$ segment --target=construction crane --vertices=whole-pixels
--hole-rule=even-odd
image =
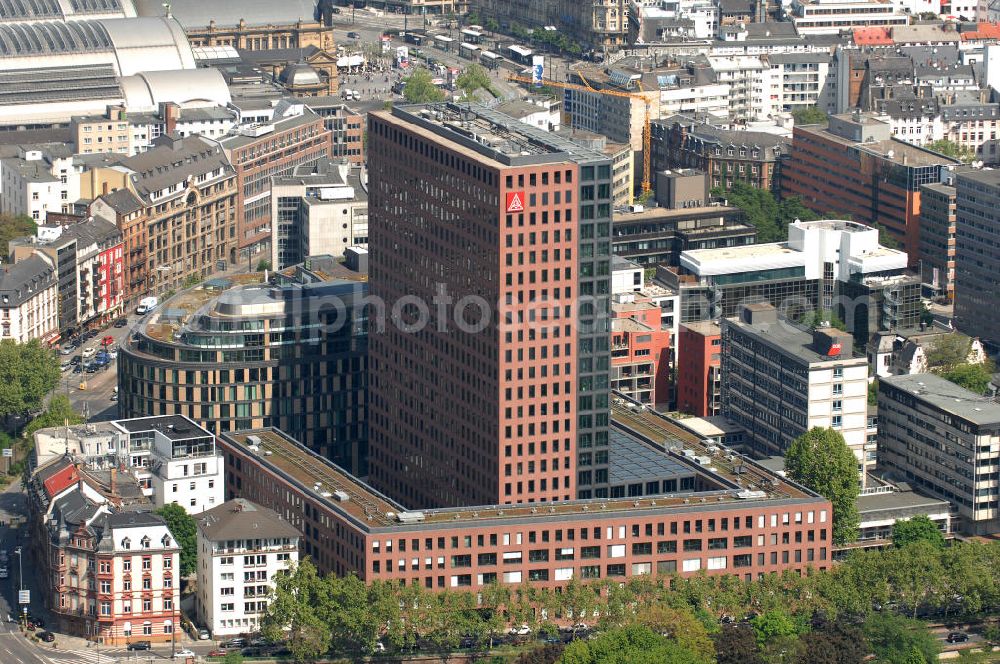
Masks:
[[[642,151],[643,155],[642,193],[647,196],[651,191],[650,173],[651,133],[650,99],[643,94],[632,93],[615,90],[593,88],[589,84],[583,85],[561,82],[543,79],[541,85],[565,89],[572,89],[596,94],[642,100],[644,104],[643,147]],[[537,84],[539,81],[530,77],[522,76],[513,73],[508,76],[508,80],[529,84]]]

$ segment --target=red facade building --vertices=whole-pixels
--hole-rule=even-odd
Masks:
[[[236,172],[239,195],[237,197],[237,241],[240,260],[250,260],[261,253],[270,256],[271,230],[271,205],[270,186],[272,176],[289,175],[296,166],[331,157],[333,135],[324,127],[324,119],[307,108],[300,113],[290,108],[286,116],[274,118],[270,123],[250,126],[235,136],[225,138],[220,143]]]
[[[611,390],[620,392],[641,403],[653,405],[667,402],[669,397],[670,345],[670,330],[661,329],[661,309],[648,298],[634,293],[616,294],[612,305],[611,344]]]
[[[125,291],[124,282],[125,269],[124,264],[124,246],[119,237],[118,242],[102,250],[99,254],[97,263],[98,277],[98,286],[97,290],[100,311],[105,312],[121,311]]]
[[[676,374],[677,394],[677,409],[681,412],[705,417],[719,414],[721,393],[721,331],[718,323],[710,321],[681,324],[679,330]]]
[[[701,475],[698,482],[704,493],[603,500],[583,500],[544,505],[493,505],[410,511],[274,429],[222,434],[218,441],[227,465],[227,498],[246,496],[275,511],[303,533],[302,553],[311,557],[322,572],[344,575],[353,572],[364,580],[390,579],[431,589],[478,589],[491,582],[555,587],[574,579],[583,581],[653,574],[735,574],[747,580],[787,570],[826,569],[831,565],[832,510],[829,502],[747,460],[740,477],[768,488],[757,492],[718,488],[736,479],[721,458],[715,461],[720,476]],[[631,416],[647,426],[661,422],[657,415],[646,412]],[[688,447],[698,447],[697,439],[685,442]]]
[[[369,114],[369,203],[372,295],[384,302],[390,317],[370,333],[370,466],[373,486],[416,507],[563,501],[587,495],[600,476],[606,484],[608,470],[591,466],[577,473],[577,448],[607,448],[609,338],[598,317],[607,310],[610,287],[611,164],[605,155],[552,137],[499,113],[444,104]]]
[[[831,116],[828,126],[795,126],[791,155],[782,172],[782,196],[799,196],[805,205],[821,214],[881,227],[907,252],[911,268],[919,264],[921,195],[921,185],[942,182],[942,171],[958,165],[959,161],[893,138],[889,124],[870,115],[857,113]]]

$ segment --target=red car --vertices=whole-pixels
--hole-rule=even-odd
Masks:
[[[109,335],[104,336],[101,342],[101,345],[106,347],[111,345],[115,343],[113,336]]]
[[[210,657],[224,657],[230,652],[226,649],[217,649],[209,652],[207,656]]]

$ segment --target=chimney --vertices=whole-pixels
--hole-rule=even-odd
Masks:
[[[176,129],[176,125],[180,115],[180,108],[178,104],[174,102],[163,102],[161,113],[165,123],[165,134],[172,134]]]

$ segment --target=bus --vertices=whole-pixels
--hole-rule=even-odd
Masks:
[[[480,50],[479,46],[463,42],[460,44],[459,55],[465,59],[474,60],[478,60]]]
[[[532,50],[526,47],[518,45],[512,45],[507,48],[510,59],[520,64],[527,65],[532,65]]]
[[[452,45],[454,41],[452,38],[442,35],[436,35],[434,38],[434,45],[441,49],[441,50],[448,51],[452,50]]]
[[[487,68],[495,70],[499,68],[500,64],[503,60],[503,58],[497,54],[491,51],[483,50],[480,54],[480,63]]]
[[[461,35],[464,42],[472,44],[480,44],[482,40],[482,32],[469,28],[461,30]]]

